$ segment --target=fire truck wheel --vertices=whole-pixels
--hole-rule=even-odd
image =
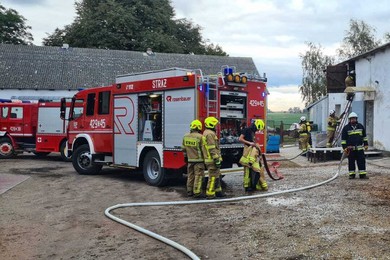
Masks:
[[[79,174],[86,175],[98,174],[101,169],[103,166],[102,165],[94,164],[92,160],[92,158],[88,144],[84,144],[76,148],[72,157],[72,163],[75,169]]]
[[[67,150],[66,141],[62,142],[62,143],[60,147],[60,152],[62,160],[66,162],[70,162],[71,161],[71,157],[68,157],[67,154]]]
[[[159,155],[157,151],[156,150],[152,150],[147,153],[143,164],[143,173],[145,181],[150,185],[155,186],[161,186],[165,185],[166,181],[166,175],[164,170],[161,166],[161,160]]]
[[[13,157],[15,154],[14,149],[12,145],[12,143],[9,138],[3,137],[4,138],[0,138],[0,158],[5,159]]]

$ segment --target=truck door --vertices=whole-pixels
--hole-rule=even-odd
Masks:
[[[195,98],[195,89],[191,88],[192,89],[185,89],[169,91],[165,91],[164,102],[163,129],[164,143],[164,147],[169,148],[180,148],[182,143],[182,139],[185,133],[189,132],[189,128],[190,124],[195,118],[196,101]]]
[[[11,136],[20,137],[21,137],[25,136],[24,121],[24,106],[13,105],[9,107],[9,116],[7,121],[6,122],[5,126],[7,127],[7,131],[9,132]]]
[[[38,131],[36,131],[40,134],[60,134],[64,133],[64,130],[63,121],[58,117],[60,108],[58,107],[53,107],[47,106],[49,107],[40,106],[38,112]]]
[[[114,149],[113,160],[115,164],[122,164],[132,166],[136,166],[137,158],[136,143],[137,145],[138,127],[137,125],[138,121],[138,116],[137,109],[138,105],[137,94],[129,94],[125,95],[114,95]]]

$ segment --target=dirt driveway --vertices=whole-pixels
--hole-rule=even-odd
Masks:
[[[170,206],[127,208],[115,210],[114,214],[186,246],[202,259],[390,259],[390,169],[368,164],[369,180],[348,180],[345,173],[330,183],[313,189],[246,201],[203,205]],[[129,174],[125,171],[107,168],[98,176],[82,176],[77,174],[70,163],[62,162],[59,157],[51,156],[40,160],[30,154],[0,161],[0,175],[28,176],[26,180],[0,195],[0,259],[188,259],[184,254],[164,244],[108,219],[104,214],[104,210],[113,205],[132,202],[189,200],[185,196],[184,179],[172,182],[167,187],[159,188],[148,186],[140,174]],[[286,176],[281,182],[268,179],[271,192],[306,186],[331,178],[337,170],[337,162],[316,163],[310,167],[298,167],[290,163],[282,163],[280,171]],[[223,178],[228,197],[245,196],[241,183],[243,177],[239,174],[231,174]]]

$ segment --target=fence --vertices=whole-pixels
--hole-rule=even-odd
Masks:
[[[298,143],[298,136],[299,138],[298,130],[299,126],[298,123],[290,121],[283,121],[267,120],[267,131],[269,135],[280,135],[280,143],[281,145],[288,144],[292,144],[297,145]]]

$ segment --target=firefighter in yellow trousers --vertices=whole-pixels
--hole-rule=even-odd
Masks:
[[[202,197],[202,185],[204,177],[205,168],[204,161],[204,155],[205,149],[203,145],[203,135],[201,134],[202,128],[202,123],[198,120],[193,120],[190,125],[190,133],[185,134],[183,138],[182,144],[182,148],[184,155],[185,162],[187,163],[187,181],[186,185],[187,189],[187,196]]]
[[[263,190],[267,191],[268,187],[267,183],[265,179],[264,170],[260,162],[261,151],[259,146],[254,142],[254,136],[256,131],[260,131],[264,129],[264,123],[262,119],[257,119],[248,127],[243,129],[238,140],[244,144],[244,148],[243,155],[240,160],[240,164],[244,166],[244,187],[245,191],[259,190]]]
[[[310,148],[309,139],[310,141],[310,131],[309,127],[311,127],[307,125],[306,118],[307,117],[303,116],[300,119],[300,127],[298,131],[299,135],[299,147],[301,150],[305,152],[306,151]]]
[[[223,197],[225,196],[222,191],[220,174],[220,170],[222,159],[219,145],[219,141],[217,136],[215,127],[220,122],[214,117],[207,117],[204,122],[205,128],[206,128],[203,133],[203,140],[206,152],[205,158],[205,162],[208,172],[208,181],[206,189],[206,195],[207,199],[212,199],[216,197]]]

